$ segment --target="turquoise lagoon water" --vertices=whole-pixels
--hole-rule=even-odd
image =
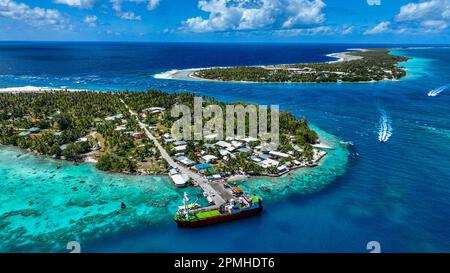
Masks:
[[[177,81],[152,78],[153,74],[173,69],[215,66],[286,63],[331,60],[326,54],[343,51],[348,48],[381,47],[377,45],[222,44],[213,46],[209,44],[55,43],[0,43],[0,87],[23,86],[28,85],[112,90],[156,88],[170,92],[191,92],[214,97],[224,102],[238,101],[280,105],[281,110],[290,111],[300,118],[305,117],[324,132],[322,136],[336,147],[318,168],[298,171],[280,179],[256,178],[243,182],[243,186],[265,196],[265,211],[258,217],[194,230],[178,229],[170,219],[181,199],[182,191],[176,189],[166,177],[112,175],[100,172],[90,165],[74,166],[26,154],[19,157],[20,151],[6,147],[0,148],[0,227],[0,251],[66,251],[64,246],[68,240],[80,240],[82,251],[97,252],[366,252],[367,241],[380,241],[383,252],[417,252],[450,251],[450,122],[450,90],[446,89],[435,97],[427,97],[428,91],[450,84],[450,48],[409,48],[399,45],[386,45],[397,49],[393,52],[414,58],[403,65],[408,68],[408,76],[400,81],[360,84],[251,84]],[[122,200],[128,204],[127,211],[116,214]],[[57,165],[64,167],[56,171]]]
[[[169,178],[164,176],[139,176],[112,174],[99,171],[91,164],[83,164],[79,166],[24,152],[12,147],[0,147],[0,181],[4,181],[0,185],[0,243],[0,250],[10,252],[36,252],[40,251],[63,252],[67,243],[74,240],[84,243],[91,242],[106,236],[120,236],[121,233],[138,228],[153,228],[157,226],[167,226],[175,228],[171,218],[179,205],[181,205],[183,193],[187,192],[191,200],[205,205],[201,190],[197,188],[177,189]],[[307,194],[320,191],[345,171],[348,158],[348,151],[345,144],[341,144],[335,137],[320,131],[323,140],[336,148],[321,163],[318,168],[297,170],[282,178],[253,178],[247,181],[238,182],[246,189],[262,195],[267,203],[283,199],[292,194]],[[121,201],[128,205],[126,210],[120,209]]]
[[[159,176],[148,177],[119,175],[104,173],[96,170],[94,165],[86,164],[77,166],[22,152],[12,147],[0,147],[0,178],[2,182],[0,186],[0,250],[5,251],[63,251],[67,242],[74,240],[83,241],[101,237],[106,234],[122,231],[140,224],[147,225],[170,221],[170,216],[175,211],[182,197],[182,193],[176,190],[167,177]],[[195,188],[186,189],[192,197],[200,197],[202,193]],[[121,202],[125,202],[129,208],[124,210],[120,209]]]

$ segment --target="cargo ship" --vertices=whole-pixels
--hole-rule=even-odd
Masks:
[[[212,206],[191,210],[187,200],[189,200],[185,192],[184,199],[184,205],[179,207],[178,213],[174,216],[174,221],[177,223],[178,227],[188,228],[199,227],[231,221],[250,217],[259,214],[263,209],[261,197],[256,195],[249,196],[245,194],[235,200],[233,199],[226,203],[218,207]]]

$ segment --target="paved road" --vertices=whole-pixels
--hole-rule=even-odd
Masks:
[[[215,204],[214,207],[219,207],[226,202],[225,201],[217,190],[212,187],[209,183],[207,179],[178,163],[169,155],[165,149],[159,142],[151,133],[147,128],[147,125],[140,121],[138,114],[130,109],[126,103],[122,100],[121,100],[132,116],[136,118],[141,129],[144,130],[145,135],[154,142],[164,160],[173,168],[177,168],[180,172],[185,174],[193,180],[194,184],[202,188],[213,200]]]

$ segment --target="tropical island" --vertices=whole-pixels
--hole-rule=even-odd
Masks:
[[[54,91],[0,94],[0,144],[16,146],[24,150],[58,159],[80,162],[92,162],[99,170],[132,174],[166,174],[173,170],[172,161],[208,179],[221,179],[237,175],[257,175],[280,176],[296,168],[315,166],[326,153],[321,145],[317,134],[308,125],[306,119],[297,120],[290,112],[280,112],[280,147],[275,151],[265,151],[262,141],[250,138],[219,140],[205,137],[205,141],[178,141],[172,138],[170,130],[175,120],[167,110],[176,104],[193,105],[195,95],[185,93],[173,94],[153,90],[146,92],[122,92]],[[216,104],[225,109],[225,104],[216,101],[212,98],[205,98],[205,105]],[[161,153],[167,153],[169,158],[165,158]]]
[[[173,79],[217,81],[230,82],[282,83],[326,83],[349,82],[368,82],[389,81],[398,80],[406,75],[405,68],[398,65],[401,63],[410,60],[407,57],[392,55],[389,49],[381,48],[375,49],[354,49],[348,52],[330,54],[327,56],[337,58],[340,60],[324,63],[310,63],[256,66],[228,67],[220,67],[174,71],[165,72],[168,75],[160,75],[155,77]]]

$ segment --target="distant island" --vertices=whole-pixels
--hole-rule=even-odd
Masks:
[[[280,112],[280,145],[277,151],[263,151],[263,143],[253,138],[238,139],[193,141],[177,141],[170,136],[170,129],[174,121],[168,110],[175,104],[193,105],[194,95],[186,93],[172,94],[154,90],[143,92],[38,91],[34,92],[22,92],[12,89],[0,94],[0,144],[16,146],[25,150],[63,160],[94,163],[99,170],[132,174],[166,174],[173,169],[185,168],[208,179],[217,179],[240,175],[257,175],[280,176],[295,168],[315,166],[326,153],[321,149],[327,146],[320,143],[318,136],[308,125],[306,119],[298,120],[289,112]],[[211,98],[205,98],[205,103],[220,105],[223,109],[226,105]]]
[[[406,75],[405,69],[398,64],[410,60],[406,57],[391,55],[389,49],[381,48],[376,49],[352,49],[348,52],[330,54],[327,56],[337,58],[339,60],[325,63],[315,63],[293,64],[258,66],[226,67],[180,70],[175,70],[154,76],[157,78],[161,78],[185,80],[200,80],[211,81],[234,82],[277,83],[320,83],[353,82],[368,82],[389,81],[398,80]]]

